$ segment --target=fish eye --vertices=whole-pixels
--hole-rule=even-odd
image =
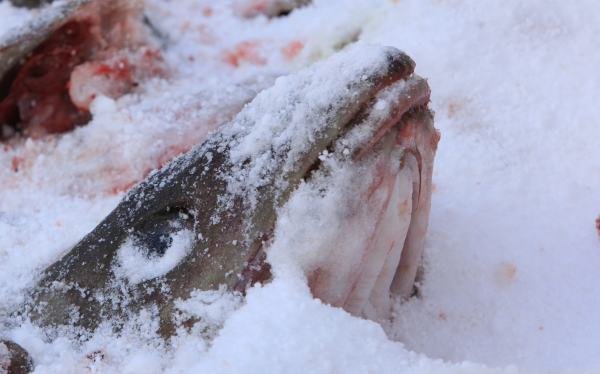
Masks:
[[[167,208],[152,215],[141,224],[134,228],[131,238],[134,245],[141,250],[148,259],[158,258],[164,256],[173,243],[173,237],[184,230],[194,231],[194,222],[193,215],[184,208],[176,207],[167,207]]]
[[[167,208],[151,215],[135,227],[120,246],[117,252],[113,270],[117,278],[126,278],[130,284],[135,284],[164,276],[186,258],[193,249],[196,236],[194,232],[194,217],[186,209],[175,207],[177,208]]]

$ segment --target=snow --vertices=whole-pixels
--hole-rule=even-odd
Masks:
[[[489,1],[445,0],[361,1],[319,0],[282,18],[238,18],[231,2],[173,2],[154,0],[148,2],[149,15],[166,38],[166,62],[173,69],[171,78],[149,81],[132,94],[116,100],[101,98],[92,103],[93,122],[59,138],[11,144],[0,151],[0,335],[18,342],[32,354],[38,372],[291,372],[445,372],[449,373],[591,371],[600,369],[600,288],[595,277],[600,266],[600,240],[594,223],[600,212],[600,166],[597,94],[600,90],[598,40],[600,8],[596,1],[528,0]],[[272,255],[277,276],[273,282],[251,288],[243,302],[218,293],[197,295],[180,308],[211,321],[210,341],[201,331],[183,332],[167,344],[154,333],[156,319],[149,313],[131,321],[118,336],[106,325],[85,342],[64,336],[50,341],[42,329],[8,317],[45,267],[55,261],[100,221],[117,204],[123,190],[169,158],[205,138],[278,77],[320,60],[357,39],[364,43],[396,46],[417,61],[417,73],[429,79],[437,127],[442,131],[434,172],[434,191],[426,252],[426,266],[419,297],[395,306],[395,320],[382,326],[313,300],[302,271],[319,256],[296,247]],[[33,13],[13,8],[5,1],[0,2],[0,36],[31,18]],[[309,229],[290,225],[283,237],[293,244],[292,230]],[[12,166],[15,159],[22,165],[17,173]]]
[[[0,2],[0,13],[2,16],[2,26],[0,30],[0,35],[6,34],[10,30],[22,25],[29,21],[33,18],[33,14],[26,9],[14,7],[9,1]]]
[[[273,372],[303,373],[307,371],[318,373],[342,372],[349,373],[395,373],[399,372],[424,373],[489,373],[500,372],[476,364],[466,363],[451,365],[406,351],[401,344],[389,342],[380,327],[372,322],[352,317],[340,309],[333,309],[312,298],[305,282],[301,278],[275,281],[266,286],[253,289],[248,293],[246,305],[228,319],[221,333],[215,340],[206,358],[183,370],[191,372],[256,373],[266,370]],[[277,306],[268,309],[265,305]]]
[[[117,264],[113,271],[118,277],[126,279],[133,284],[137,284],[147,280],[162,276],[172,269],[184,258],[191,252],[192,248],[194,233],[190,230],[181,230],[174,233],[169,236],[169,243],[163,255],[159,257],[155,255],[148,256],[149,249],[136,244],[131,238],[126,239],[117,252]]]
[[[597,341],[600,335],[596,273],[600,263],[600,241],[594,223],[599,211],[600,159],[597,146],[599,109],[594,103],[600,84],[594,69],[600,59],[594,40],[598,30],[594,21],[600,10],[595,2],[528,1],[506,3],[470,2],[420,3],[409,1],[403,3],[382,23],[365,32],[365,38],[400,46],[417,61],[417,72],[429,79],[437,125],[442,134],[433,178],[437,191],[433,193],[425,277],[420,298],[398,307],[398,318],[390,331],[410,349],[454,361],[468,359],[493,365],[517,364],[526,368],[598,368],[600,364]],[[401,34],[392,31],[392,25],[403,25]]]

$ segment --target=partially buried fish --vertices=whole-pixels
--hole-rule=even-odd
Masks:
[[[45,134],[66,132],[89,121],[91,117],[89,111],[92,100],[101,95],[116,98],[128,93],[141,82],[151,77],[164,75],[162,59],[150,26],[144,21],[142,0],[70,0],[43,7],[32,21],[17,30],[13,30],[0,40],[0,140],[7,139],[16,133],[39,138]],[[19,5],[36,6],[51,1],[12,0]]]
[[[326,251],[304,269],[314,297],[358,315],[376,319],[389,315],[390,298],[410,296],[421,259],[430,206],[433,159],[439,135],[433,126],[432,115],[427,108],[430,92],[426,81],[413,74],[414,62],[401,51],[389,47],[357,46],[290,76],[279,78],[273,87],[260,93],[237,117],[200,145],[148,177],[128,193],[117,207],[59,261],[47,268],[32,293],[25,312],[41,326],[71,325],[92,331],[103,321],[122,321],[143,308],[155,308],[160,318],[159,332],[166,337],[176,333],[175,301],[188,298],[195,290],[214,290],[224,286],[229,291],[242,293],[253,283],[269,281],[272,276],[267,256],[277,225],[291,224],[310,230],[311,219],[302,220],[302,192],[312,188],[314,195],[304,203],[317,204],[330,193],[346,192],[331,219],[329,232],[314,246]],[[326,242],[335,237],[339,242]]]

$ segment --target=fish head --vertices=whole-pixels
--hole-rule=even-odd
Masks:
[[[12,69],[21,63],[24,58],[39,45],[49,38],[53,32],[60,28],[77,10],[91,0],[75,0],[61,3],[51,7],[46,7],[39,10],[39,16],[34,18],[26,24],[16,29],[8,31],[0,41],[0,82],[6,81]],[[10,2],[15,6],[38,7],[45,2],[34,0],[14,0]]]
[[[63,133],[90,121],[89,105],[94,98],[102,95],[117,98],[132,89],[132,71],[145,69],[140,61],[144,53],[132,53],[151,42],[150,32],[143,22],[143,10],[141,1],[105,0],[69,0],[36,9],[36,16],[22,26],[9,31],[0,38],[0,141],[7,139],[16,133],[21,133],[26,136],[39,137],[51,133]],[[151,53],[146,56],[146,61],[153,63],[159,58]],[[114,68],[116,58],[122,64],[120,69]]]
[[[394,48],[362,46],[333,56],[295,74],[279,78],[272,87],[260,93],[235,118],[203,143],[151,175],[131,190],[111,213],[60,260],[46,269],[31,298],[29,315],[43,325],[74,324],[93,330],[101,321],[151,306],[158,308],[161,321],[161,333],[166,336],[174,333],[175,300],[188,298],[195,290],[214,290],[222,287],[242,294],[252,283],[269,281],[272,275],[267,256],[281,212],[297,193],[299,186],[325,180],[332,170],[322,158],[325,153],[335,155],[339,164],[350,170],[376,170],[370,175],[380,175],[383,179],[372,178],[372,193],[358,194],[354,200],[369,202],[379,213],[372,216],[389,217],[389,224],[376,224],[358,249],[366,260],[386,260],[384,255],[370,255],[393,239],[395,243],[385,278],[386,288],[404,294],[407,283],[412,283],[422,248],[422,225],[412,229],[414,212],[420,209],[425,222],[428,212],[431,151],[436,143],[430,114],[426,108],[430,90],[424,80],[413,75],[414,63],[407,55]],[[340,280],[346,284],[374,282],[371,275],[356,279],[322,275],[335,269],[335,262],[322,261],[307,274],[314,295],[327,302],[360,314],[364,308],[349,305],[338,286]],[[417,248],[407,266],[403,263],[406,242]],[[394,210],[406,196],[410,196],[410,209],[400,212]],[[409,281],[396,279],[402,267],[407,268]],[[372,244],[378,232],[388,238],[380,244]],[[361,302],[370,298],[372,287],[366,292],[366,296],[350,297]],[[394,224],[408,221],[410,226],[395,230]],[[368,197],[386,195],[387,204]],[[340,186],[333,183],[325,189],[334,190]],[[429,143],[428,150],[420,146],[424,141]],[[371,272],[378,266],[367,265]]]
[[[393,299],[403,300],[418,293],[415,283],[421,266],[430,207],[433,162],[440,135],[433,125],[433,115],[427,107],[431,92],[426,81],[411,72],[398,79],[393,77],[378,86],[368,100],[359,105],[359,109],[321,152],[315,164],[279,211],[274,242],[270,249],[270,257],[275,263],[280,260],[282,252],[300,264],[313,295],[327,303],[344,309],[352,314],[379,321],[389,318]]]

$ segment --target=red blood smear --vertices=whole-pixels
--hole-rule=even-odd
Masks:
[[[68,92],[68,84],[72,70],[78,65],[90,58],[99,43],[91,31],[92,23],[88,20],[69,21],[56,31],[43,43],[35,49],[27,60],[19,68],[10,86],[7,96],[0,101],[0,123],[8,124],[23,131],[27,135],[38,136],[48,133],[56,133],[68,131],[76,126],[88,122],[90,118],[89,112],[76,108],[71,101]]]
[[[286,60],[291,60],[298,56],[304,47],[304,43],[300,41],[292,41],[282,49],[282,53]]]
[[[266,59],[262,56],[261,56],[257,50],[259,46],[259,43],[255,41],[245,41],[236,45],[236,47],[231,51],[227,51],[224,56],[224,60],[229,64],[235,67],[239,67],[243,62],[245,62],[256,65],[263,65],[266,63]]]

